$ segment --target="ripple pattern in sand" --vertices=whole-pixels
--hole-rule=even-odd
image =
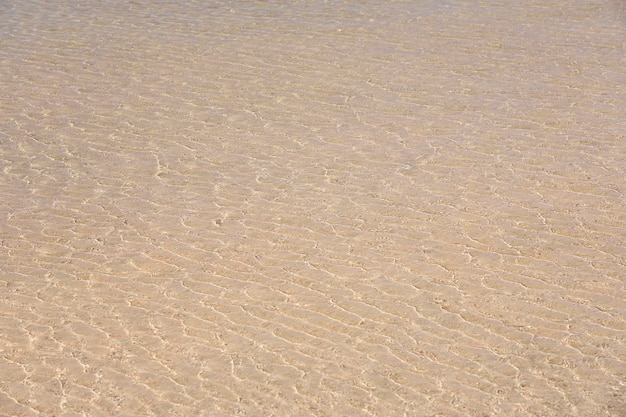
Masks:
[[[33,2],[0,7],[3,12],[0,82],[0,416],[257,416],[486,416],[624,416],[626,369],[626,208],[626,124],[621,113],[626,106],[623,7],[617,2],[575,1],[569,11],[540,0],[524,5],[459,2],[267,2],[99,2]]]

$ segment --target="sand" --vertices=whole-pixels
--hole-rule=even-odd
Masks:
[[[0,8],[0,416],[626,416],[626,59],[626,10],[623,2],[598,0],[505,2],[501,1],[126,1],[13,1]]]

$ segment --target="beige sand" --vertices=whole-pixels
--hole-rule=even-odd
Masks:
[[[0,81],[0,416],[626,416],[626,120],[625,3],[614,1],[389,1],[203,2],[62,0],[1,5]]]

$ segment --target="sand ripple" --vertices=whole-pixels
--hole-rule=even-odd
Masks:
[[[518,5],[493,2],[276,2],[100,2],[22,2],[0,8],[0,214],[0,416],[488,416],[626,416],[626,186],[626,81],[623,53],[626,15],[620,2],[574,1],[567,9],[542,0]]]

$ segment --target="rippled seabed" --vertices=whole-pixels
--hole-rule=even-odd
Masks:
[[[381,1],[74,1],[3,2],[0,6],[0,415],[9,416],[626,416],[626,117],[626,10],[621,1]]]

